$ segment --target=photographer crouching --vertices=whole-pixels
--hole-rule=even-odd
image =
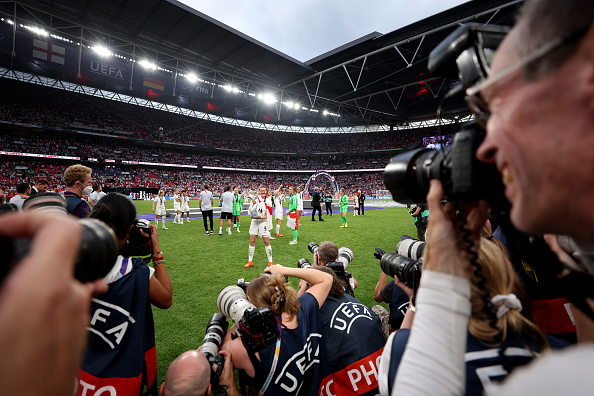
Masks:
[[[322,329],[319,309],[325,301],[332,284],[332,277],[320,271],[284,267],[277,264],[265,269],[265,274],[260,275],[250,282],[247,288],[247,297],[238,286],[230,286],[222,291],[217,302],[220,310],[227,316],[232,317],[235,324],[227,334],[222,348],[231,354],[233,367],[242,370],[247,377],[249,393],[254,394],[308,395],[315,396],[319,394],[322,383],[331,379],[327,353]],[[287,276],[298,277],[312,285],[308,291],[299,297],[286,281]],[[250,317],[261,318],[258,322],[259,326],[253,329]],[[234,387],[227,389],[228,395],[239,390]],[[270,315],[268,311],[272,311],[272,320],[269,320]]]
[[[156,226],[138,220],[135,205],[125,196],[118,193],[109,193],[93,207],[91,218],[99,219],[111,227],[115,233],[120,247],[120,254],[111,270],[104,279],[109,286],[109,291],[94,298],[91,308],[91,322],[89,328],[89,341],[84,361],[77,378],[77,395],[84,395],[88,389],[94,389],[98,393],[103,389],[114,389],[119,394],[139,394],[145,385],[149,394],[156,394],[156,353],[153,317],[150,304],[165,310],[172,305],[172,284],[164,262],[164,256],[160,249]],[[150,268],[142,258],[129,256],[150,256],[154,265]]]
[[[352,250],[346,247],[338,248],[333,242],[323,242],[319,245],[313,241],[309,243],[308,248],[313,255],[313,267],[324,266],[331,268],[335,272],[337,276],[345,282],[345,291],[354,297],[354,289],[358,287],[358,283],[354,277],[350,273],[346,271],[348,265],[353,258],[353,254]],[[307,267],[309,263],[306,259],[302,259],[299,265],[302,269],[304,263]],[[302,280],[299,285],[300,291],[300,296],[305,290],[301,291],[301,289],[307,285]]]

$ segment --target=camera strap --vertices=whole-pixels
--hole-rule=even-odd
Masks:
[[[277,366],[279,358],[280,353],[281,339],[281,320],[280,314],[277,318],[277,324],[279,332],[279,335],[277,339],[275,347],[275,351],[271,368],[269,373],[258,395],[259,396],[264,395],[271,381]]]
[[[276,366],[278,363],[278,358],[280,355],[281,333],[281,318],[279,314],[276,319],[277,324],[278,328],[278,337],[276,340],[276,345],[274,348],[274,356],[272,359],[272,367],[270,367],[270,371],[264,382],[264,384],[258,393],[258,396],[262,396],[267,390],[273,375],[276,370]]]

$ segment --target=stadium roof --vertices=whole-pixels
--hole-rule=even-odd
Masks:
[[[203,80],[214,85],[210,97],[196,98],[185,106],[227,117],[267,123],[300,126],[399,125],[434,118],[438,104],[448,90],[456,85],[457,81],[429,75],[426,65],[429,52],[461,23],[471,22],[512,25],[522,0],[496,0],[472,1],[386,34],[372,33],[304,63],[300,62],[221,23],[175,0],[20,0],[0,3],[0,15],[48,29],[53,33],[89,45],[101,44],[134,58],[147,57],[164,69],[184,74],[195,73]],[[467,114],[463,101],[451,102],[444,111],[451,118]],[[270,105],[263,104],[257,94],[271,93],[277,102]],[[178,105],[176,96],[164,96],[156,100]],[[100,88],[111,89],[104,84]]]

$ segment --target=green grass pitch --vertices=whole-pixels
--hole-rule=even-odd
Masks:
[[[232,236],[218,236],[218,217],[214,219],[215,235],[205,236],[202,219],[197,219],[179,226],[168,219],[167,224],[168,230],[159,229],[160,246],[165,258],[165,263],[173,284],[173,305],[168,311],[152,307],[155,322],[159,387],[164,378],[168,365],[182,352],[199,347],[205,334],[205,328],[212,314],[218,312],[216,304],[218,293],[226,286],[236,284],[239,277],[249,281],[264,270],[268,262],[262,239],[257,240],[253,268],[244,268],[248,255],[250,217],[244,214],[241,218],[241,233],[237,233],[234,227]],[[296,266],[299,259],[305,257],[312,262],[312,256],[307,247],[309,241],[332,241],[339,247],[345,246],[352,249],[355,257],[347,269],[358,280],[359,286],[355,291],[355,296],[370,307],[376,304],[373,298],[374,289],[381,272],[378,260],[373,257],[374,247],[393,252],[401,235],[417,236],[413,220],[404,208],[388,208],[378,210],[367,210],[364,216],[353,217],[352,212],[347,213],[348,228],[341,228],[340,215],[336,213],[332,216],[323,216],[324,222],[311,222],[311,216],[302,217],[297,245],[287,245],[292,238],[292,231],[286,225],[286,216],[281,226],[281,233],[286,237],[271,240],[273,261],[284,266]],[[151,214],[152,201],[135,201],[139,214]],[[291,278],[291,284],[297,288],[298,281]],[[199,204],[193,200],[189,205],[194,208]],[[373,200],[369,200],[367,206],[371,206]]]

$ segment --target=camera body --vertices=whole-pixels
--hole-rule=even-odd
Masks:
[[[445,150],[419,149],[410,151],[394,156],[386,167],[384,176],[385,184],[392,194],[395,201],[403,203],[424,203],[429,189],[429,181],[435,178],[442,182],[446,199],[452,201],[468,199],[485,199],[490,201],[492,206],[505,210],[510,206],[503,194],[504,188],[501,177],[494,164],[481,163],[476,157],[476,152],[486,133],[473,121],[464,125],[455,136],[453,145]],[[466,88],[487,77],[490,71],[490,63],[497,48],[510,28],[506,27],[468,23],[460,26],[434,49],[429,56],[428,67],[432,75],[453,78],[459,77],[461,83],[448,94],[447,98],[464,93]]]
[[[239,278],[237,282],[237,286],[241,288],[244,292],[245,294],[247,291],[247,287],[248,287],[250,282],[246,282],[244,278]]]
[[[384,172],[384,181],[386,186],[390,191],[395,201],[406,204],[425,203],[431,180],[436,179],[443,183],[445,198],[452,201],[466,199],[486,199],[500,206],[505,199],[503,194],[504,188],[501,177],[494,164],[487,164],[479,161],[476,157],[476,151],[484,138],[485,132],[473,122],[464,125],[463,129],[455,135],[453,145],[443,150],[427,149],[416,149],[394,156],[387,165]]]
[[[209,363],[211,368],[211,383],[213,386],[217,386],[224,366],[224,356],[218,352],[222,342],[227,332],[228,324],[225,315],[216,312],[211,318],[206,328],[206,333],[200,348],[200,352],[205,356]],[[218,365],[216,370],[212,369],[214,365]]]
[[[152,231],[150,228],[150,222],[140,218],[133,226],[130,232],[130,235],[124,246],[120,249],[120,254],[127,257],[136,256],[148,256],[152,254],[151,247],[152,249],[151,243]],[[141,230],[149,236],[147,237],[141,234]]]

